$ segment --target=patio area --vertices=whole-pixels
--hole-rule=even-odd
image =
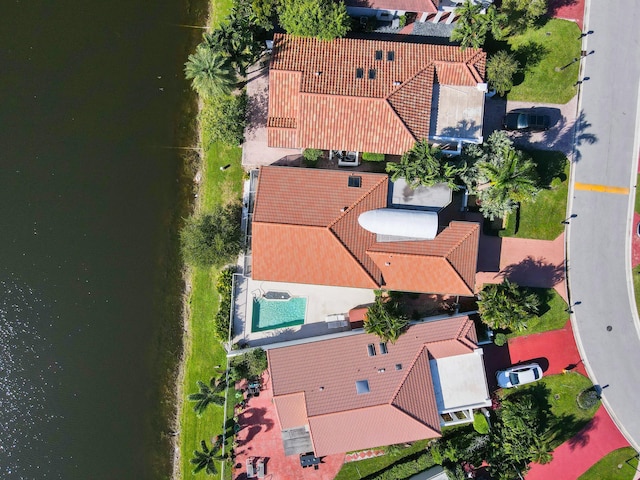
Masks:
[[[241,428],[237,434],[236,439],[237,444],[233,478],[237,480],[247,479],[246,463],[248,458],[264,459],[265,469],[265,478],[272,480],[331,480],[336,476],[344,461],[344,454],[330,455],[322,458],[317,470],[313,468],[303,468],[300,464],[299,455],[285,456],[280,426],[273,403],[272,386],[267,371],[263,376],[263,387],[259,395],[250,398],[245,409],[238,416],[238,422]],[[242,387],[247,385],[238,385]]]

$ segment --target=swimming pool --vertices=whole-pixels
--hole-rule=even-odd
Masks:
[[[262,297],[253,299],[252,326],[252,332],[256,332],[299,325],[304,324],[306,307],[306,298],[302,297],[292,297],[286,300],[275,300]]]

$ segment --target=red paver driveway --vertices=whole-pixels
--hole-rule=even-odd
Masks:
[[[531,469],[526,476],[526,480],[546,480],[553,479],[572,480],[578,478],[603,457],[612,451],[630,445],[616,427],[603,406],[601,406],[593,418],[576,436],[559,446],[553,453],[553,460],[547,465],[532,464]]]
[[[549,0],[548,7],[548,12],[551,17],[574,21],[578,24],[579,28],[583,31],[584,5],[585,7],[584,0]]]
[[[285,456],[281,436],[280,427],[272,400],[272,391],[270,379],[265,371],[263,378],[263,389],[258,397],[254,397],[249,400],[248,406],[238,417],[238,421],[242,428],[238,433],[236,440],[239,445],[236,450],[235,468],[233,478],[240,480],[246,479],[246,461],[248,457],[262,457],[266,459],[266,480],[332,480],[340,469],[344,461],[344,455],[332,455],[324,457],[318,471],[311,468],[303,469],[300,465],[298,456]]]
[[[476,277],[476,287],[479,291],[484,283],[501,283],[505,277],[520,285],[532,287],[554,288],[566,301],[567,297],[565,278],[564,245],[564,232],[553,241],[515,238],[507,237],[503,238],[481,235],[479,251],[478,270]]]

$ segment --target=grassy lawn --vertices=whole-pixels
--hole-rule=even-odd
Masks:
[[[613,451],[603,458],[580,477],[579,480],[632,480],[636,471],[638,463],[638,457],[636,452],[630,446]]]
[[[633,276],[634,289],[636,304],[639,313],[640,315],[640,265],[639,265],[634,268],[632,272]]]
[[[552,419],[549,427],[554,436],[550,446],[555,448],[575,435],[582,429],[595,414],[601,403],[588,410],[582,410],[577,406],[576,398],[579,393],[593,384],[587,377],[575,372],[568,373],[548,376],[535,383],[516,389],[502,390],[502,396],[506,397],[516,392],[529,389],[534,391],[539,402],[549,409]]]
[[[191,274],[191,290],[188,300],[190,315],[189,321],[190,327],[185,350],[184,396],[197,391],[196,380],[208,381],[211,377],[216,375],[216,365],[226,368],[226,352],[216,337],[212,320],[218,308],[218,295],[214,288],[218,271],[210,268],[194,268]],[[200,214],[211,211],[215,206],[240,197],[243,174],[241,166],[241,150],[213,142],[205,152],[202,169],[203,175],[198,192],[199,196],[197,210]],[[213,405],[199,419],[195,414],[190,403],[185,401],[180,420],[181,460],[180,476],[185,479],[192,478],[192,466],[189,462],[194,450],[199,449],[200,440],[206,440],[209,445],[213,437],[221,433],[225,419],[223,408]],[[211,17],[210,24],[216,27],[232,8],[232,0],[212,0],[210,6]],[[222,172],[219,167],[228,164],[233,166]],[[231,478],[231,471],[227,468],[225,478]],[[231,401],[229,407],[230,413],[235,402]],[[219,474],[209,478],[221,478]],[[208,138],[203,141],[208,145]]]
[[[574,84],[578,80],[579,62],[573,63],[563,70],[556,72],[556,67],[562,67],[571,63],[574,58],[579,58],[581,53],[580,30],[574,22],[556,19],[550,19],[543,27],[529,29],[520,35],[510,37],[507,41],[508,45],[502,46],[510,49],[515,55],[523,71],[523,75],[515,79],[515,85],[508,94],[508,100],[564,104],[576,95],[577,90]]]
[[[408,456],[425,449],[428,440],[423,440],[414,443],[411,447],[404,449],[401,454],[394,456],[385,455],[355,462],[345,463],[334,480],[353,480],[363,478],[381,471],[382,470]]]
[[[536,292],[541,299],[543,299],[538,316],[527,322],[527,329],[522,332],[516,332],[506,335],[510,338],[553,330],[563,328],[569,318],[567,310],[567,304],[561,296],[553,289],[535,288],[530,289]]]
[[[566,210],[568,189],[569,165],[565,156],[560,152],[538,151],[528,151],[532,158],[536,163],[541,185],[543,189],[537,196],[534,202],[523,203],[518,210],[507,217],[506,227],[498,233],[503,237],[529,238],[547,240],[553,240],[565,230],[562,222],[566,217]]]

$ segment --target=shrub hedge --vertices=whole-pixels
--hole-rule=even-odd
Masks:
[[[380,162],[385,160],[385,155],[380,153],[375,153],[365,152],[361,154],[364,161],[375,162]]]
[[[222,270],[219,275],[216,284],[216,289],[220,297],[219,308],[214,318],[216,334],[221,341],[225,341],[228,339],[230,323],[231,302],[232,284],[233,275],[235,272],[235,267],[229,267]]]
[[[435,465],[430,451],[427,450],[407,457],[401,461],[390,466],[386,469],[374,475],[366,477],[366,480],[404,480]]]

